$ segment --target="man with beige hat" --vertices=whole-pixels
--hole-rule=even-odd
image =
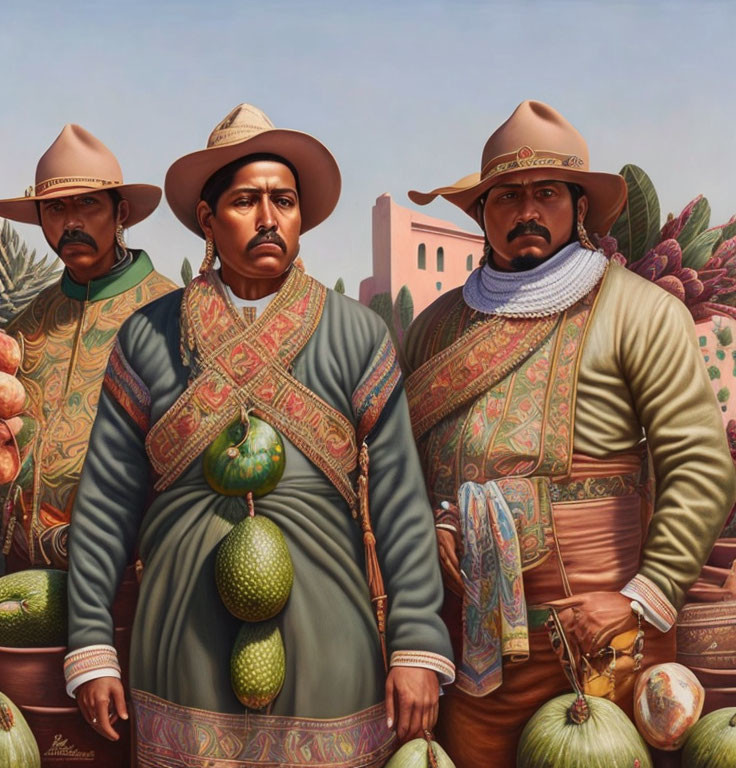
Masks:
[[[0,216],[20,222],[40,225],[46,240],[66,266],[60,281],[41,292],[5,329],[22,343],[23,357],[18,376],[26,391],[26,423],[20,442],[22,464],[19,478],[5,490],[4,550],[8,572],[38,566],[66,569],[69,519],[96,410],[107,360],[119,327],[132,312],[173,289],[175,285],[155,271],[145,251],[128,249],[123,238],[123,227],[131,227],[153,213],[160,199],[161,189],[149,184],[125,184],[119,164],[110,150],[83,127],[68,124],[37,163],[36,183],[23,197],[0,200]]]
[[[166,175],[166,196],[177,218],[207,244],[201,272],[183,292],[172,293],[133,315],[121,331],[111,357],[74,512],[70,568],[70,649],[66,664],[67,683],[88,723],[112,739],[108,701],[122,714],[122,687],[108,672],[117,663],[111,646],[110,609],[115,583],[137,539],[144,571],[131,649],[130,685],[135,712],[138,765],[143,766],[382,766],[400,741],[434,727],[440,684],[454,679],[449,638],[439,615],[443,595],[432,518],[412,437],[401,377],[387,328],[375,313],[309,278],[297,258],[301,235],[327,218],[338,201],[341,182],[337,163],[323,144],[305,133],[276,128],[259,109],[241,103],[215,128],[205,149],[176,160]],[[245,594],[279,585],[281,599],[245,609]],[[256,552],[244,542],[251,529],[273,542]],[[149,497],[149,478],[157,495]]]
[[[409,192],[411,200],[422,205],[441,195],[470,215],[485,230],[486,259],[461,288],[446,293],[419,316],[406,335],[407,389],[413,426],[433,507],[446,590],[444,613],[456,652],[457,680],[441,703],[437,736],[460,767],[487,766],[491,754],[498,765],[513,766],[521,728],[543,702],[570,688],[570,676],[587,691],[612,698],[630,713],[635,672],[655,662],[674,659],[673,624],[688,588],[695,581],[736,495],[734,472],[717,408],[686,307],[671,295],[606,258],[590,243],[593,235],[605,235],[624,207],[627,189],[622,176],[589,171],[587,145],[577,130],[549,105],[525,100],[485,144],[479,173],[428,193]],[[647,451],[657,488],[650,506],[646,465]]]

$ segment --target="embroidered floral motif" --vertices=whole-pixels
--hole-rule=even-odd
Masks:
[[[353,424],[292,376],[287,368],[313,335],[322,315],[326,293],[323,286],[299,270],[292,270],[288,279],[260,317],[248,325],[227,299],[218,284],[207,273],[193,280],[186,289],[182,303],[182,342],[196,374],[189,387],[147,434],[146,449],[154,468],[160,476],[155,484],[157,491],[168,487],[243,408],[250,409],[282,433],[317,466],[322,470],[350,505],[354,506],[355,494],[349,475],[357,463],[357,449]]]
[[[116,340],[108,364],[103,383],[103,387],[115,400],[141,430],[144,434],[148,431],[150,415],[151,397],[149,390],[130,366],[117,339]]]
[[[388,335],[375,355],[368,368],[367,372],[353,394],[352,402],[357,424],[357,441],[360,445],[367,435],[373,430],[390,398],[401,382],[401,373],[392,342]]]
[[[140,768],[159,768],[168,764],[172,754],[192,768],[205,768],[215,765],[280,766],[284,768],[297,768],[316,765],[349,768],[359,765],[363,768],[380,768],[396,748],[394,733],[387,728],[385,706],[380,704],[346,717],[331,719],[292,718],[250,713],[235,715],[212,712],[180,706],[141,691],[132,690],[135,709],[137,760]]]

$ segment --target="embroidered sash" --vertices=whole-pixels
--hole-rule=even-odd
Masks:
[[[243,408],[249,409],[281,432],[323,472],[352,508],[356,498],[349,474],[355,469],[358,455],[354,428],[350,421],[289,374],[288,368],[316,330],[324,308],[326,288],[299,270],[294,268],[276,296],[259,318],[249,325],[230,303],[210,272],[191,281],[184,294],[181,313],[182,355],[193,366],[194,378],[187,389],[151,429],[146,437],[146,449],[154,469],[160,476],[153,487],[159,491],[169,487],[189,465]]]
[[[406,380],[411,414],[433,506],[443,501],[455,502],[457,489],[465,481],[483,482],[503,477],[540,475],[554,477],[567,475],[571,464],[578,371],[585,338],[598,293],[598,288],[560,315],[550,318],[529,319],[494,316],[464,329],[458,322],[454,337],[448,328],[440,329],[446,347],[428,359]],[[455,313],[453,323],[464,315]]]

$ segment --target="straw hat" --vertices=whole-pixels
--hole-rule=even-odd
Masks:
[[[40,159],[36,167],[35,185],[27,190],[26,196],[0,200],[0,216],[20,222],[39,224],[36,202],[115,188],[128,203],[130,213],[124,225],[131,226],[148,217],[156,208],[161,198],[161,188],[146,184],[124,184],[121,168],[116,158],[104,144],[79,125],[67,124],[53,143]]]
[[[483,215],[476,203],[485,192],[510,173],[545,168],[549,179],[576,183],[582,187],[588,199],[589,209],[584,223],[588,232],[605,235],[619,215],[626,201],[627,185],[621,175],[589,171],[588,147],[582,136],[560,113],[542,102],[528,100],[521,103],[506,122],[501,125],[489,138],[483,150],[480,172],[467,176],[450,186],[436,188],[427,194],[413,190],[408,193],[411,201],[424,206],[439,195],[461,208],[483,227]]]
[[[234,108],[214,129],[208,139],[207,148],[184,156],[173,163],[166,174],[165,191],[170,207],[181,222],[196,234],[203,237],[196,215],[196,207],[201,197],[201,191],[207,180],[218,170],[238,158],[257,153],[275,154],[290,162],[297,171],[300,190],[301,233],[311,229],[327,218],[337,204],[341,187],[341,177],[336,161],[327,148],[313,136],[297,131],[277,128],[261,110],[251,105],[243,103]]]

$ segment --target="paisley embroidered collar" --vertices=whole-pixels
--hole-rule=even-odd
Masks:
[[[513,317],[544,317],[560,313],[570,307],[590,292],[600,281],[609,263],[602,252],[585,249],[573,242],[534,269],[518,272],[506,272],[495,269],[486,264],[472,273],[463,287],[463,298],[468,306],[482,313]]]

